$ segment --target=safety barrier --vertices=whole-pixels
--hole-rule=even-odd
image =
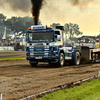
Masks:
[[[24,98],[19,100],[27,100],[31,98],[40,97],[41,97],[46,94],[56,91],[61,90],[59,89],[64,89],[73,87],[77,85],[79,85],[83,83],[91,80],[94,79],[98,78],[99,75],[95,75],[97,76],[93,76],[82,80],[80,80],[76,82],[69,83],[64,85],[61,85],[57,87],[44,91],[37,94],[32,95]]]
[[[14,50],[14,47],[8,46],[0,46],[0,50]]]

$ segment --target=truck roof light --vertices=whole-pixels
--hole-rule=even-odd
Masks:
[[[47,29],[53,28],[51,26],[49,27],[48,25]]]
[[[31,30],[31,27],[29,27],[28,30]]]

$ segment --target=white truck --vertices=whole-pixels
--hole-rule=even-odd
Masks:
[[[17,51],[20,49],[23,51],[27,50],[26,49],[26,36],[24,36],[20,37],[20,35],[16,35],[15,39],[16,43],[14,47],[14,50]]]
[[[70,46],[68,45],[64,46],[63,31],[63,26],[57,26],[56,29],[50,28],[52,27],[47,27],[47,25],[34,25],[30,27],[29,27],[27,31],[27,39],[26,48],[27,52],[26,56],[27,55],[26,59],[30,61],[28,62],[33,66],[37,66],[38,62],[49,62],[49,64],[53,64],[56,63],[59,67],[64,66],[65,63],[67,62],[71,64],[78,65],[83,61],[83,59],[86,61],[90,61],[88,60],[94,61],[99,59],[100,55],[97,51],[96,53],[97,50],[93,48],[89,48],[88,46],[80,46],[70,45]]]

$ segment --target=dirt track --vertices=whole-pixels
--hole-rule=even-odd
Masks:
[[[13,57],[25,57],[26,56],[26,52],[15,52],[17,53],[13,52],[9,52],[5,53],[6,52],[0,52],[0,58],[4,58]]]
[[[0,61],[0,91],[3,95],[3,100],[16,100],[24,98],[25,96],[29,96],[35,94],[36,94],[45,90],[47,90],[57,86],[65,84],[76,81],[98,74],[98,71],[100,71],[100,65],[99,63],[95,64],[86,64],[78,66],[67,66],[60,68],[53,68],[51,67],[47,64],[39,64],[37,68],[32,68],[29,64],[27,60],[18,60],[14,61]]]

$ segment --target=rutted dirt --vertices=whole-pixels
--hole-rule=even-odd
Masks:
[[[26,52],[15,52],[17,53],[13,52],[0,52],[0,58],[4,58],[13,57],[25,57],[26,56]]]
[[[100,71],[100,63],[92,64],[85,64],[77,66],[65,66],[61,68],[57,68],[53,66],[50,66],[46,63],[41,63],[37,66],[39,67],[31,67],[27,60],[16,60],[14,61],[0,61],[0,91],[3,95],[3,100],[18,100],[23,98],[27,96],[33,95],[39,93],[57,86],[69,83],[93,76],[98,74],[98,71]]]

